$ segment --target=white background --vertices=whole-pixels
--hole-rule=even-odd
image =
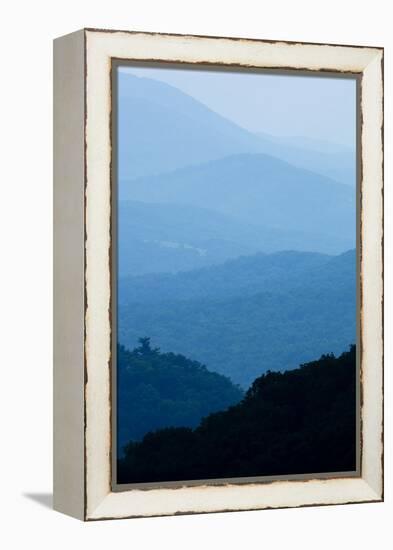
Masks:
[[[1,12],[1,71],[0,75],[1,180],[0,220],[1,226],[1,355],[0,416],[1,420],[0,487],[0,545],[4,548],[132,548],[189,549],[261,548],[274,549],[342,549],[391,548],[393,543],[392,448],[392,306],[392,199],[390,159],[392,155],[392,33],[388,1],[328,0],[323,2],[300,0],[239,1],[163,0],[138,2],[115,0],[76,0],[26,1],[3,2]],[[52,179],[51,125],[52,121],[52,39],[83,27],[90,27],[217,35],[385,46],[385,63],[386,253],[385,321],[386,353],[386,500],[384,504],[360,505],[133,520],[96,522],[84,524],[50,510],[52,465],[52,412],[51,408],[52,368],[51,322],[52,314]]]

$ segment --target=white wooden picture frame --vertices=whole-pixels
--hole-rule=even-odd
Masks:
[[[82,520],[137,517],[382,501],[383,497],[383,48],[297,43],[214,37],[188,36],[85,29],[54,40],[54,213],[55,217],[54,244],[55,311],[54,318],[54,508]],[[283,479],[245,483],[230,482],[214,485],[206,483],[169,487],[135,488],[119,492],[112,490],[111,401],[111,358],[113,327],[112,303],[111,236],[112,203],[111,190],[111,63],[120,60],[170,62],[256,68],[272,70],[350,73],[358,76],[360,84],[359,242],[360,258],[360,363],[361,391],[360,414],[360,470],[357,476],[305,480]]]

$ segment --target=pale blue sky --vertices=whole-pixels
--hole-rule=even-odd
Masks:
[[[237,72],[177,69],[162,67],[124,67],[119,70],[138,76],[150,78],[162,81],[174,86],[205,104],[213,110],[252,132],[264,132],[275,136],[294,137],[300,136],[309,139],[324,140],[354,149],[356,144],[356,79],[315,76],[276,75],[250,72]]]

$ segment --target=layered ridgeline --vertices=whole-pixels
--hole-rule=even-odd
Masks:
[[[127,483],[279,475],[347,472],[356,470],[356,351],[354,346],[337,358],[332,355],[324,355],[318,360],[284,373],[267,373],[256,379],[240,403],[226,410],[209,415],[194,429],[187,427],[170,427],[146,434],[141,442],[131,441],[126,448],[125,456],[118,461],[118,483]]]
[[[218,264],[230,259],[260,251],[268,253],[283,250],[315,251],[331,254],[338,254],[355,246],[355,153],[341,147],[299,138],[294,140],[252,133],[236,125],[176,88],[155,80],[119,73],[119,126],[118,135],[119,157],[119,276],[148,273],[185,271]]]
[[[183,273],[129,277],[119,281],[119,342],[130,349],[135,346],[141,334],[149,334],[162,350],[183,354],[207,365],[212,370],[228,376],[235,382],[247,387],[255,377],[268,370],[286,370],[319,356],[328,350],[338,354],[356,339],[356,254],[353,250],[338,256],[295,252],[285,252],[268,255],[260,254],[229,261],[221,265]]]
[[[243,155],[233,156],[169,173],[136,180],[127,188],[121,183],[120,189],[133,201],[120,200],[119,209],[119,225],[123,273],[141,273],[143,250],[151,259],[150,267],[145,265],[146,271],[172,271],[190,269],[219,262],[219,261],[258,250],[265,252],[288,250],[316,251],[337,254],[355,246],[356,222],[355,191],[353,187],[329,181],[322,176],[293,166],[278,159],[264,155]],[[133,250],[139,250],[133,260],[123,260],[133,256]],[[165,264],[162,259],[166,252],[167,258]],[[138,230],[136,220],[141,221]]]
[[[296,166],[310,170],[345,184],[354,185],[355,181],[356,164],[353,152],[341,146],[332,147],[325,143],[321,144],[315,141],[298,138],[292,139],[279,139],[263,134],[253,134],[221,116],[193,98],[174,87],[156,80],[137,77],[120,71],[119,76],[119,134],[118,134],[121,188],[128,188],[127,181],[139,177],[170,171],[236,154],[247,153],[262,153],[282,159]]]
[[[252,224],[263,225],[283,230],[293,230],[309,232],[319,232],[338,236],[355,237],[355,195],[354,188],[329,180],[325,177],[305,169],[299,168],[281,160],[264,154],[237,154],[225,158],[167,173],[135,180],[127,187],[121,183],[121,192],[130,199],[150,203],[189,204],[202,208],[207,208]]]
[[[183,271],[216,264],[241,255],[249,255],[258,251],[269,252],[284,250],[317,251],[334,255],[355,247],[356,227],[355,191],[349,186],[326,181],[326,178],[265,155],[235,155],[224,159],[170,173],[134,181],[126,192],[134,200],[121,200],[119,204],[119,239],[120,276],[156,272],[170,272]]]
[[[229,378],[210,371],[204,366],[179,354],[169,353],[161,353],[158,348],[151,347],[149,338],[140,338],[138,347],[130,351],[119,345],[117,356],[117,381],[118,447],[120,456],[125,444],[131,440],[139,440],[148,432],[159,428],[181,426],[196,427],[202,418],[212,412],[222,410],[240,401],[243,396],[242,390],[231,382]]]

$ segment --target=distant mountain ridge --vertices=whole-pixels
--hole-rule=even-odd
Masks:
[[[130,74],[120,73],[119,130],[119,174],[121,180],[125,180],[162,173],[240,153],[265,153],[290,162],[299,167],[311,169],[318,173],[353,186],[355,182],[356,170],[356,162],[352,151],[320,152],[307,145],[307,141],[300,139],[293,143],[284,140],[278,141],[272,136],[258,135],[244,129],[213,111],[195,99],[174,87],[156,80],[136,77]]]
[[[222,263],[227,260],[241,256],[250,256],[260,251],[267,253],[283,250],[318,251],[330,254],[336,254],[353,247],[352,239],[341,236],[331,236],[315,232],[305,232],[266,227],[262,225],[256,225],[210,209],[181,204],[155,203],[148,203],[133,201],[121,201],[118,206],[118,215],[120,235],[118,246],[119,269],[118,276],[122,278],[128,275],[139,275],[149,273],[172,273],[192,270]]]
[[[356,152],[343,146],[322,141],[307,139],[303,137],[296,137],[290,138],[270,136],[263,134],[257,134],[263,141],[263,152],[279,158],[286,161],[295,166],[313,171],[338,182],[354,187],[356,184]]]
[[[354,153],[354,150],[350,146],[328,140],[307,137],[300,135],[290,135],[282,136],[274,135],[261,132],[257,132],[257,135],[262,138],[283,145],[290,145],[296,148],[303,148],[307,150],[316,151],[327,154],[331,154]]]
[[[258,151],[258,140],[254,135],[214,112],[190,96],[171,86],[162,82],[120,73],[120,99],[118,103],[119,137],[119,176],[121,180],[128,179],[175,170],[182,167],[224,157],[229,154]]]
[[[329,236],[351,239],[354,247],[356,222],[355,193],[354,188],[330,181],[324,177],[304,169],[297,168],[277,158],[262,154],[239,154],[180,170],[167,174],[135,180],[127,186],[123,182],[120,186],[121,191],[120,199],[156,203],[187,204],[220,212],[248,223],[287,231],[292,230],[312,233],[316,231]]]

